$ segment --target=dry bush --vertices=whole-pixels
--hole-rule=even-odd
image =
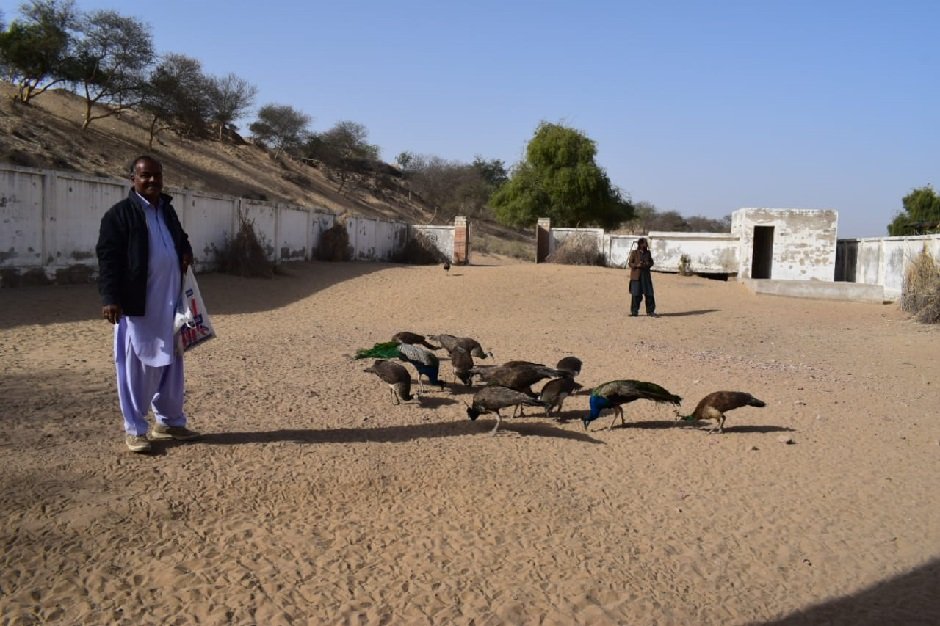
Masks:
[[[485,234],[474,234],[472,241],[473,250],[477,252],[501,255],[528,261],[532,261],[534,257],[534,244],[523,241],[518,241]]]
[[[912,315],[918,322],[934,324],[940,323],[940,268],[925,248],[911,263],[905,273],[900,303],[902,310]]]
[[[344,224],[338,222],[332,227],[322,232],[320,238],[316,252],[316,256],[318,260],[331,262],[350,261],[352,258],[352,250],[349,243],[349,236]]]
[[[246,277],[254,277],[271,278],[274,273],[274,263],[268,260],[264,244],[255,231],[253,221],[240,214],[239,219],[239,229],[233,238],[226,237],[222,250],[215,250],[217,266],[220,272]]]
[[[576,234],[566,238],[547,258],[548,262],[561,264],[580,265],[588,265],[605,266],[605,261],[603,254],[598,250],[596,237],[592,235]]]
[[[414,232],[401,251],[391,257],[393,262],[421,265],[432,265],[442,263],[447,260],[445,256],[423,232]]]

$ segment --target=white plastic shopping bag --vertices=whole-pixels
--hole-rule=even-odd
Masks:
[[[183,277],[180,297],[177,306],[175,321],[175,331],[177,335],[178,347],[184,352],[216,336],[215,332],[208,314],[191,266]]]

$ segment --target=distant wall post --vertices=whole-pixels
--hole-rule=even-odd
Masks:
[[[536,232],[536,257],[535,262],[540,263],[545,262],[550,253],[551,235],[551,222],[550,218],[539,218],[537,223]]]
[[[466,216],[456,216],[454,221],[453,254],[452,263],[461,265],[465,265],[469,263],[470,251],[470,226]]]

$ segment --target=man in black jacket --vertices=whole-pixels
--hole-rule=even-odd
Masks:
[[[102,218],[96,250],[99,264],[98,284],[104,318],[115,326],[114,348],[119,401],[124,420],[126,446],[133,452],[148,452],[151,448],[150,440],[192,440],[200,435],[186,427],[187,418],[183,410],[183,358],[174,336],[175,311],[180,292],[182,275],[192,262],[192,249],[189,240],[171,203],[171,197],[163,193],[162,164],[150,156],[141,156],[134,160],[131,171],[132,188],[127,198],[111,207]],[[146,417],[152,407],[155,423],[148,439],[148,423]]]

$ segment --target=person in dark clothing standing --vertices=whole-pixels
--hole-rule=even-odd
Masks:
[[[180,296],[182,277],[193,260],[192,247],[168,196],[162,193],[163,175],[161,163],[148,155],[133,160],[131,171],[132,188],[127,198],[111,207],[102,218],[96,250],[99,266],[98,288],[101,297],[103,318],[115,326],[114,347],[119,402],[124,421],[125,443],[132,452],[149,452],[152,440],[192,440],[200,435],[186,427],[187,417],[183,410],[184,386],[183,357],[176,344],[174,328],[176,306]],[[152,408],[156,422],[149,436],[146,417]]]
[[[631,296],[631,316],[638,316],[640,304],[644,297],[646,301],[646,314],[651,317],[657,317],[653,285],[651,274],[651,268],[654,262],[648,247],[648,241],[644,238],[639,238],[636,249],[632,250],[628,258],[628,266],[630,270],[630,279],[629,288]]]

